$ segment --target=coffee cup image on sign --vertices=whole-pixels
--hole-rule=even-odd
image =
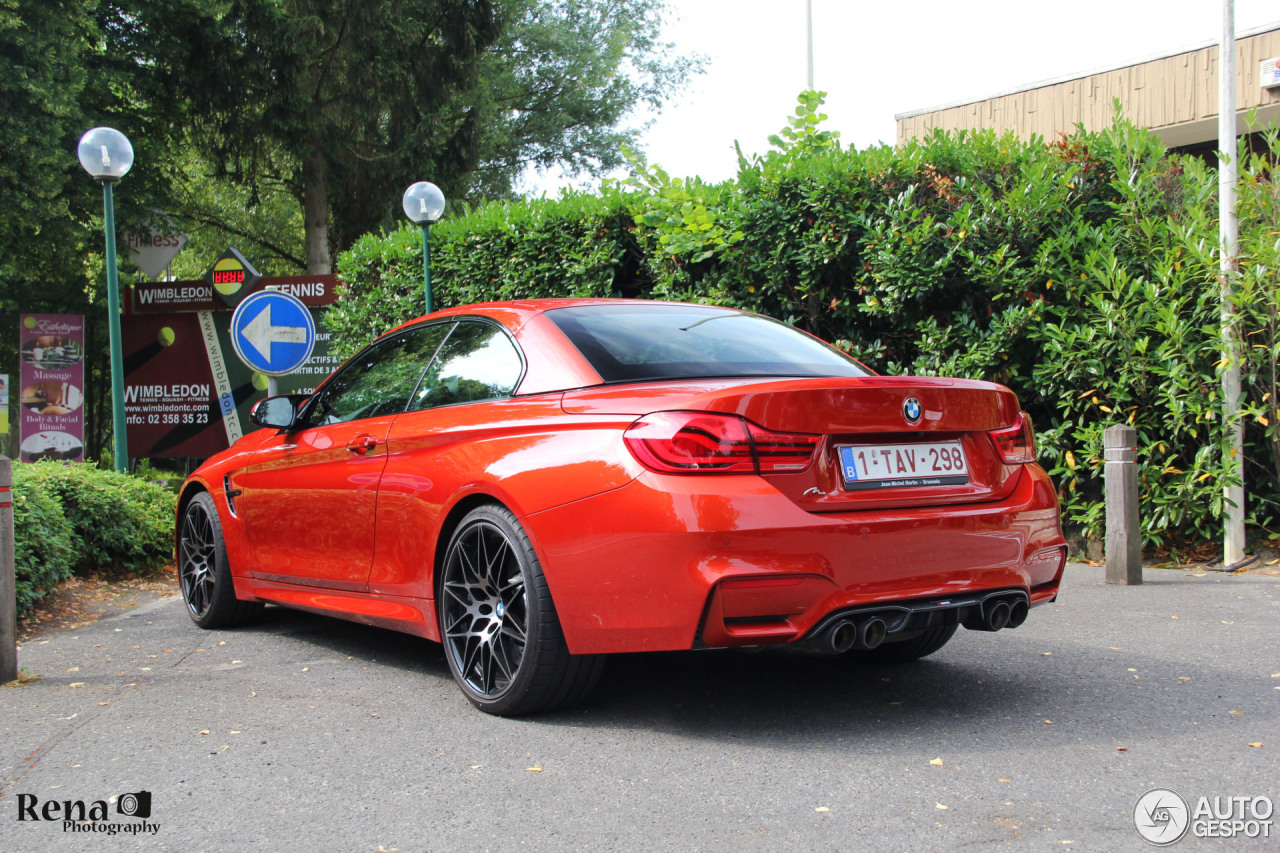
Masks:
[[[64,336],[40,336],[25,342],[21,348],[21,357],[23,361],[36,367],[48,370],[64,368],[79,362],[83,354],[80,344]]]
[[[83,401],[82,391],[71,383],[48,380],[33,383],[23,388],[21,396],[21,404],[34,412],[44,415],[67,415],[79,409]]]
[[[118,813],[125,816],[145,819],[151,817],[152,793],[148,791],[139,791],[121,794],[117,797],[116,808]]]
[[[63,460],[79,458],[83,452],[83,443],[73,435],[58,431],[45,431],[27,437],[20,446],[21,460],[29,462],[45,460]]]

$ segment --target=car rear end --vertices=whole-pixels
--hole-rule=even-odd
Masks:
[[[831,362],[807,350],[809,339],[783,359],[772,330],[726,318],[713,309],[688,307],[686,317],[670,318],[668,337],[696,332],[684,347],[704,361],[677,367],[680,348],[642,341],[662,337],[664,317],[614,330],[609,321],[560,324],[607,381],[605,385],[565,392],[561,406],[569,416],[630,420],[620,438],[619,457],[636,475],[625,487],[529,517],[571,650],[586,653],[802,642],[837,652],[892,641],[950,623],[988,631],[1017,626],[1034,606],[1055,598],[1066,554],[1054,488],[1036,461],[1031,423],[1008,388],[980,381],[876,376],[838,353]],[[723,346],[703,338],[734,339],[740,331],[743,341]],[[638,379],[608,379],[617,367]]]

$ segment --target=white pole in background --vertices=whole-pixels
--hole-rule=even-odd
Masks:
[[[1219,212],[1221,313],[1223,417],[1227,432],[1226,452],[1239,485],[1225,486],[1223,563],[1228,566],[1244,560],[1245,543],[1242,435],[1243,427],[1238,418],[1241,389],[1238,336],[1233,298],[1239,248],[1236,196],[1238,173],[1236,131],[1236,55],[1234,31],[1234,0],[1223,0],[1223,27],[1219,55],[1220,85],[1219,112]]]
[[[807,89],[811,91],[815,89],[814,78],[813,22],[813,0],[806,0],[807,50]]]

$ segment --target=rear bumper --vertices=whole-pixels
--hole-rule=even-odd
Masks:
[[[1033,606],[1055,598],[1066,556],[1056,496],[1048,478],[1038,466],[1027,465],[1009,497],[997,502],[956,506],[818,514],[806,512],[760,477],[682,477],[646,473],[622,488],[522,519],[540,556],[570,650],[576,653],[634,652],[791,642],[802,638],[830,614],[855,608],[1000,590],[1023,590]]]

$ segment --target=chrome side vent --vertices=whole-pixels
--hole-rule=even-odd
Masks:
[[[241,495],[242,490],[232,488],[229,474],[224,476],[224,490],[229,510],[233,516],[237,516],[237,511],[235,499]]]

